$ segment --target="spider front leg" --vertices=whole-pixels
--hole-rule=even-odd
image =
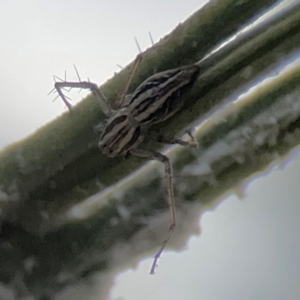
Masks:
[[[94,83],[89,82],[85,81],[75,82],[70,82],[65,81],[61,82],[56,82],[55,84],[55,88],[62,99],[70,111],[72,107],[71,105],[67,100],[65,95],[63,94],[62,89],[67,87],[71,88],[90,89],[95,96],[104,114],[108,117],[112,115],[112,110],[109,105],[105,97],[100,90],[98,86]]]
[[[165,173],[167,184],[168,201],[170,214],[171,222],[168,233],[159,250],[154,257],[154,260],[149,274],[154,274],[155,269],[158,260],[169,240],[175,228],[176,224],[175,204],[174,197],[174,192],[172,178],[172,171],[170,161],[168,157],[162,154],[157,152],[153,152],[141,149],[135,149],[131,151],[132,156],[133,155],[159,161],[165,164]]]

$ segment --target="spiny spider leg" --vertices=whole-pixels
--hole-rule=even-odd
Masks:
[[[78,71],[75,65],[76,64],[73,64],[77,77],[79,82],[81,82],[81,79]],[[78,92],[79,94],[81,92],[82,88],[80,88]],[[89,82],[90,82],[89,78],[88,81]]]
[[[47,96],[51,94],[56,92],[56,88],[55,87],[52,89],[51,90],[47,95]]]
[[[74,63],[73,65],[76,72],[77,77],[79,82],[81,82],[81,79],[78,71]]]
[[[141,48],[138,41],[136,37],[134,37],[136,45],[139,51],[139,53],[142,53]]]
[[[52,89],[51,90],[47,95],[48,96],[53,93],[53,94],[57,93],[57,89],[55,87]],[[63,82],[64,81],[60,78],[54,75],[53,78],[55,82],[57,82],[56,79],[58,79]],[[70,91],[70,89],[68,90],[63,88],[62,89],[68,92],[69,91]],[[55,97],[54,101],[58,98],[56,97]]]
[[[120,108],[124,106],[124,104],[126,104],[125,98],[126,96],[133,77],[140,63],[148,50],[142,52],[140,46],[136,37],[135,36],[135,40],[139,53],[136,58],[133,64],[133,66],[128,75],[127,83],[126,84],[121,92],[118,97],[116,101],[116,108]],[[153,43],[152,36],[151,38],[151,42]]]
[[[59,93],[53,100],[53,102],[59,97],[60,97]],[[72,99],[69,97],[64,95],[65,98],[71,101]]]
[[[55,75],[53,75],[53,78],[56,83],[58,79],[60,82],[66,82],[66,70],[65,72],[65,79],[61,79],[61,78]],[[53,93],[57,92],[56,88],[55,87],[49,92],[48,96],[53,90],[55,92]],[[62,89],[68,92],[72,89],[71,88],[67,89],[63,88]]]
[[[175,203],[174,196],[174,192],[172,178],[172,170],[169,158],[162,154],[157,152],[153,152],[141,149],[135,149],[131,151],[131,154],[136,156],[150,159],[159,161],[165,164],[165,176],[167,181],[167,185],[168,201],[171,221],[168,233],[159,250],[154,257],[154,260],[149,274],[154,274],[157,263],[158,260],[169,240],[175,228],[176,224]]]
[[[64,87],[77,88],[86,89],[90,89],[95,96],[99,103],[103,112],[106,116],[110,116],[112,113],[111,109],[105,97],[99,89],[97,85],[93,83],[85,81],[81,81],[83,82],[57,82],[55,83],[55,87],[59,95],[62,99],[70,111],[72,107],[70,103],[66,100],[66,96],[62,93],[61,89],[66,88]]]
[[[125,97],[127,93],[133,77],[135,73],[138,66],[143,58],[144,53],[139,53],[136,58],[134,62],[133,66],[129,73],[128,77],[127,82],[120,94],[119,93],[118,100],[116,100],[116,108],[119,108],[123,106],[124,100]]]
[[[149,36],[152,46],[154,46],[154,41],[151,33],[149,30],[149,34],[148,32]]]

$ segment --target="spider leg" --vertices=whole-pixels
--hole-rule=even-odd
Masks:
[[[133,77],[140,63],[146,54],[147,52],[151,50],[151,48],[146,50],[147,51],[142,52],[140,46],[136,37],[135,36],[135,40],[139,53],[136,58],[133,64],[132,68],[129,73],[128,76],[127,82],[123,89],[117,98],[116,103],[116,107],[118,108],[122,107],[126,105],[126,99],[125,99],[130,85]],[[152,44],[153,46],[153,40],[151,34],[150,36]],[[125,101],[125,105],[124,103]]]
[[[157,152],[153,152],[141,149],[135,149],[131,151],[132,156],[133,155],[159,161],[165,164],[165,172],[167,184],[168,201],[170,214],[170,218],[171,220],[169,229],[167,235],[160,248],[154,257],[154,260],[149,274],[154,274],[156,266],[157,266],[157,262],[164,249],[171,237],[176,225],[175,203],[174,198],[174,194],[172,178],[172,170],[170,161],[168,157],[162,154]]]
[[[190,137],[192,141],[187,141],[180,139],[173,139],[167,138],[162,135],[153,133],[148,133],[148,134],[150,137],[158,142],[168,144],[178,144],[185,147],[192,148],[197,148],[198,146],[198,144],[195,139],[190,130],[187,130],[186,132]]]
[[[152,46],[154,46],[154,41],[151,33],[149,30],[149,34],[148,32],[149,36]]]
[[[133,77],[136,71],[138,66],[142,60],[144,55],[143,53],[139,53],[136,58],[134,62],[133,66],[128,75],[127,83],[126,84],[123,89],[120,93],[116,101],[116,107],[119,108],[123,106],[124,106],[124,100],[127,93]]]
[[[72,107],[72,106],[67,100],[65,95],[63,94],[62,89],[66,88],[67,87],[71,88],[90,89],[95,96],[103,112],[106,116],[111,116],[112,112],[112,111],[105,97],[99,89],[97,85],[94,83],[88,81],[72,82],[65,81],[61,82],[55,82],[55,88],[62,99],[70,111]]]

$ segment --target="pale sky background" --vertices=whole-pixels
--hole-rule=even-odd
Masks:
[[[53,86],[52,74],[62,77],[67,69],[68,79],[76,79],[72,63],[76,64],[82,78],[89,77],[91,81],[101,84],[119,70],[117,64],[124,66],[135,58],[137,51],[134,41],[136,35],[143,50],[151,45],[147,32],[151,31],[154,41],[157,41],[201,6],[205,2],[199,0],[171,1],[140,1],[134,0],[112,1],[70,0],[58,1],[34,0],[29,1],[0,0],[0,7],[0,138],[0,149],[25,137],[66,110],[63,102],[59,100],[52,102],[53,96],[46,96]],[[126,271],[116,277],[115,284],[111,291],[110,300],[180,300],[184,299],[229,300],[270,300],[278,299],[295,300],[300,298],[300,255],[299,232],[300,226],[299,215],[300,207],[299,198],[300,152],[295,150],[282,165],[280,161],[274,164],[273,170],[253,179],[246,189],[243,198],[239,199],[234,195],[230,196],[215,209],[204,214],[200,221],[202,232],[200,236],[191,238],[186,250],[181,252],[166,251],[160,261],[159,270],[155,276],[148,275],[152,258],[143,261],[133,270]],[[72,299],[97,299],[97,288],[77,289]],[[85,94],[81,93],[78,98]]]

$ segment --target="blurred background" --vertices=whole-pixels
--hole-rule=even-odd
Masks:
[[[59,99],[53,103],[54,95],[46,95],[53,87],[53,74],[63,78],[66,70],[68,80],[76,80],[73,64],[77,67],[82,78],[87,78],[100,85],[121,69],[117,65],[126,66],[139,53],[134,41],[136,36],[143,51],[152,45],[148,33],[152,35],[155,43],[208,1],[197,0],[175,1],[139,1],[135,0],[113,1],[56,1],[35,0],[27,1],[0,1],[0,102],[0,145],[1,149],[26,137],[45,124],[66,111],[64,103]],[[108,299],[112,300],[185,299],[204,299],[208,300],[223,299],[299,299],[300,293],[299,280],[300,276],[299,239],[300,222],[299,217],[300,205],[299,198],[300,156],[297,148],[285,158],[277,161],[262,174],[257,174],[246,184],[229,193],[221,204],[212,211],[203,214],[199,223],[201,234],[191,238],[185,250],[180,252],[165,251],[157,273],[154,277],[148,274],[152,258],[144,260],[129,270],[117,272]],[[104,280],[101,275],[61,293],[57,299],[101,299],[100,282]],[[11,292],[0,284],[0,300],[12,299]],[[85,93],[74,92],[74,103],[84,97]],[[283,1],[288,5],[291,1]]]

